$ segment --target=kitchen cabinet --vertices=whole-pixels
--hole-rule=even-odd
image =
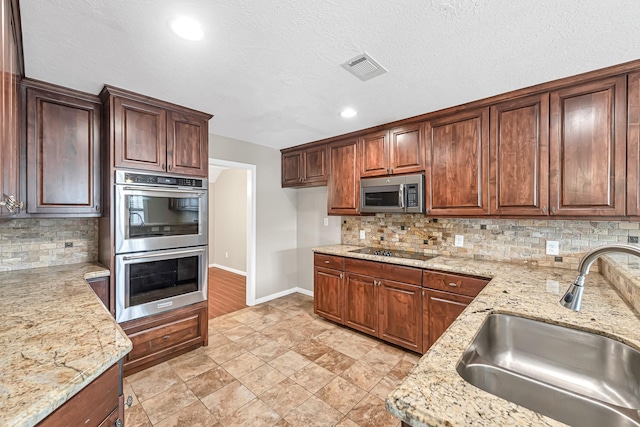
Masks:
[[[621,216],[625,214],[626,136],[626,75],[621,75],[567,87],[550,93],[550,203],[552,216]]]
[[[490,109],[490,205],[489,214],[535,216],[548,215],[549,193],[549,94],[545,93],[511,100],[493,105]]]
[[[37,425],[37,427],[82,426],[91,427],[124,426],[124,405],[122,393],[122,363],[116,363],[83,389],[57,409]]]
[[[208,343],[207,329],[208,325],[207,308],[207,301],[206,301],[156,315],[150,316],[121,323],[122,328],[133,344],[133,350],[124,358],[124,368],[125,376],[134,373],[197,348]]]
[[[422,318],[421,301],[421,289],[418,282],[410,284],[391,280],[382,279],[379,283],[379,337],[384,340],[401,346],[417,352],[421,352],[422,346],[421,323]]]
[[[488,183],[489,173],[488,161],[489,107],[465,111],[432,119],[427,128],[427,167],[425,179],[426,214],[430,216],[467,216],[471,215],[478,216],[488,215],[489,211],[488,199],[489,187]]]
[[[627,215],[632,216],[640,216],[640,72],[635,72],[628,75],[628,94],[627,153]]]
[[[424,124],[416,123],[372,133],[359,138],[360,176],[365,177],[422,172],[425,170],[425,151]]]
[[[26,119],[27,126],[26,141],[27,204],[26,211],[30,214],[43,214],[63,216],[100,216],[100,193],[101,189],[100,172],[100,135],[101,103],[96,96],[37,81],[23,80],[23,85],[26,96]]]
[[[344,258],[319,254],[314,254],[314,313],[328,319],[340,324],[344,324]]]
[[[0,88],[2,95],[0,118],[0,217],[15,215],[22,209],[25,201],[20,198],[20,174],[19,143],[21,122],[19,89],[21,80],[24,74],[24,68],[22,54],[22,42],[17,0],[3,0],[0,4],[2,11],[1,31],[2,35],[2,61],[0,61],[1,73]]]
[[[208,173],[208,120],[213,116],[109,86],[105,86],[100,95],[105,107],[109,110],[108,136],[114,151],[114,166],[151,171],[206,177]]]
[[[282,157],[282,187],[309,187],[326,185],[328,177],[327,150],[327,144],[310,147],[300,150],[295,150],[291,152],[283,152]]]
[[[357,149],[358,139],[350,139],[331,143],[328,147],[328,154],[330,171],[328,182],[328,213],[334,215],[354,215],[359,213],[360,199],[360,182],[358,153]]]

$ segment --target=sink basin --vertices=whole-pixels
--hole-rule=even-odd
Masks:
[[[640,427],[640,352],[620,342],[595,334],[505,314],[493,314],[488,316],[471,345],[467,349],[457,367],[458,373],[468,382],[485,391],[569,425],[585,427]]]

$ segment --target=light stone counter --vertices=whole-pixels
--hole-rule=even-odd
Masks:
[[[0,425],[8,427],[16,426],[27,427],[34,426],[132,350],[132,344],[84,279],[108,276],[110,272],[99,264],[83,263],[70,265],[4,272],[0,273]]]
[[[576,313],[557,304],[559,298],[576,276],[574,271],[459,258],[437,257],[427,261],[413,261],[350,253],[353,246],[336,245],[316,248],[315,252],[386,262],[493,278],[488,285],[421,359],[417,366],[386,399],[386,408],[394,415],[412,426],[563,426],[564,424],[483,391],[468,383],[457,374],[456,365],[488,314],[493,313],[507,313],[597,333],[618,340],[640,350],[640,318],[600,274],[594,271],[587,276],[582,310]]]

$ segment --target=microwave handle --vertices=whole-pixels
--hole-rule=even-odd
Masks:
[[[160,256],[169,256],[180,255],[184,254],[201,252],[201,250],[196,250],[191,249],[187,250],[177,251],[165,252],[157,253],[157,252],[146,254],[140,255],[124,256],[123,259],[127,261],[132,260],[138,259],[153,258]]]
[[[205,194],[205,191],[201,190],[182,189],[174,188],[157,188],[143,187],[145,188],[137,187],[123,187],[124,190],[129,191],[151,191],[164,192],[181,193],[185,193],[192,194],[200,196]]]
[[[399,199],[399,207],[404,209],[405,207],[404,189],[405,185],[404,184],[400,184],[399,187],[398,195]]]

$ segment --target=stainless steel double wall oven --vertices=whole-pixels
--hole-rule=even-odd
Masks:
[[[206,300],[207,296],[207,283],[208,183],[207,179],[183,177],[117,170],[115,190],[115,291],[116,321],[122,322],[162,312]]]

